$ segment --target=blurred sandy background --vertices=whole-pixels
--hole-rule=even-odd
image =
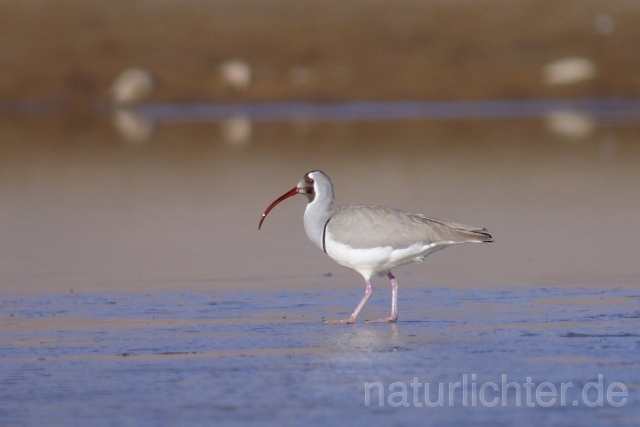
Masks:
[[[135,65],[154,74],[159,85],[154,101],[305,100],[428,100],[573,97],[628,97],[640,94],[638,74],[640,29],[640,3],[633,1],[515,1],[495,0],[467,1],[300,1],[290,0],[264,1],[255,0],[179,1],[162,0],[104,1],[41,0],[25,2],[0,2],[0,101],[30,98],[107,98],[109,86],[123,70]],[[593,62],[597,71],[593,78],[575,85],[548,85],[543,82],[543,67],[564,57],[584,57]],[[231,90],[220,77],[219,68],[228,59],[240,59],[252,67],[251,87],[241,93]]]

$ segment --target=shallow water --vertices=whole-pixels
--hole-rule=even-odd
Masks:
[[[77,423],[132,425],[291,424],[323,425],[341,418],[360,426],[381,419],[394,424],[567,424],[604,423],[634,426],[638,417],[639,365],[638,239],[640,132],[635,116],[592,116],[583,112],[516,119],[318,121],[302,117],[264,122],[236,116],[225,120],[140,123],[148,132],[129,133],[121,127],[142,118],[114,115],[3,117],[0,128],[0,290],[1,294],[0,330],[0,423],[4,425],[66,425]],[[382,204],[489,228],[497,243],[453,248],[428,258],[424,264],[398,268],[400,321],[397,325],[369,325],[362,321],[387,315],[390,295],[386,278],[374,277],[374,294],[355,326],[320,324],[321,319],[347,316],[361,298],[365,283],[357,274],[337,266],[307,240],[302,227],[303,198],[290,200],[273,210],[259,233],[257,223],[264,208],[312,169],[322,169],[333,178],[338,203]],[[442,407],[417,407],[410,383],[468,383],[466,405],[459,387]],[[520,406],[513,389],[493,408],[474,400],[483,384],[501,386],[502,375],[521,386]],[[603,374],[603,393],[615,382],[623,383],[629,400],[617,408],[603,395],[603,407],[597,406],[599,374]],[[558,391],[557,401],[547,409],[549,385],[527,406],[527,376],[537,385],[549,381]],[[380,383],[385,393],[381,407],[375,391],[365,406],[365,383]],[[560,385],[570,383],[564,406],[560,401]],[[405,384],[408,396],[405,404],[395,383]],[[482,397],[503,397],[489,385]]]
[[[403,425],[419,422],[436,425],[472,421],[478,425],[524,424],[529,425],[608,423],[633,426],[637,420],[640,377],[637,370],[639,338],[636,325],[640,315],[637,291],[599,288],[499,288],[465,289],[437,288],[400,292],[401,322],[395,325],[361,323],[351,327],[320,324],[321,317],[346,315],[361,295],[347,291],[242,291],[129,294],[115,292],[29,295],[7,294],[2,304],[4,332],[0,344],[3,360],[0,377],[3,425],[66,425],[79,422],[101,425],[173,425],[180,423],[203,425],[220,422],[230,425],[250,423],[322,425],[336,419],[349,419],[351,425],[366,425],[374,420]],[[411,383],[431,383],[429,402],[438,402],[437,384],[445,385],[442,406],[427,407],[423,389],[414,394]],[[548,395],[532,393],[528,399],[524,385],[529,377],[534,393],[543,381],[558,389],[554,405]],[[378,316],[387,311],[387,293],[372,300],[362,314]],[[505,383],[520,383],[507,389],[505,401],[493,388],[478,394],[483,383]],[[618,395],[605,394],[615,381],[624,384],[628,399]],[[602,374],[602,407],[596,386],[588,387],[585,397],[581,394],[587,382],[597,381]],[[466,399],[460,387],[449,398],[448,385],[467,379]],[[384,394],[381,405],[377,391],[367,393],[365,383],[380,383]],[[406,397],[389,395],[403,389],[397,383],[407,384]],[[571,384],[560,402],[561,384]]]

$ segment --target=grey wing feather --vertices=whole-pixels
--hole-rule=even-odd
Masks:
[[[441,243],[446,244],[472,242],[491,242],[492,239],[486,229],[426,217],[422,215],[412,214],[396,209],[377,206],[340,206],[332,209],[332,215],[326,228],[335,239],[354,248],[366,248],[392,246],[396,248],[405,248],[417,243],[428,245]]]

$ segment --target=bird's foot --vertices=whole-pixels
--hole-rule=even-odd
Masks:
[[[353,324],[355,323],[355,319],[349,318],[348,319],[334,320],[323,320],[322,324]]]
[[[384,318],[371,320],[366,320],[366,323],[394,323],[397,321],[398,317],[397,315],[393,316],[392,316]]]

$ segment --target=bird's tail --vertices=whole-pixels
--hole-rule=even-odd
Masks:
[[[473,230],[472,233],[476,234],[480,240],[479,241],[483,243],[489,243],[494,242],[493,237],[491,236],[486,228],[482,228],[482,229]]]
[[[455,228],[456,233],[455,234],[461,237],[465,236],[464,237],[464,241],[472,242],[489,243],[494,242],[493,237],[491,236],[486,228],[478,228],[474,227],[462,226],[465,228]]]
[[[457,241],[461,243],[468,242],[474,242],[487,243],[494,242],[493,238],[486,228],[471,226],[438,219],[429,218],[429,220],[436,222],[444,226],[451,234],[452,241]]]

